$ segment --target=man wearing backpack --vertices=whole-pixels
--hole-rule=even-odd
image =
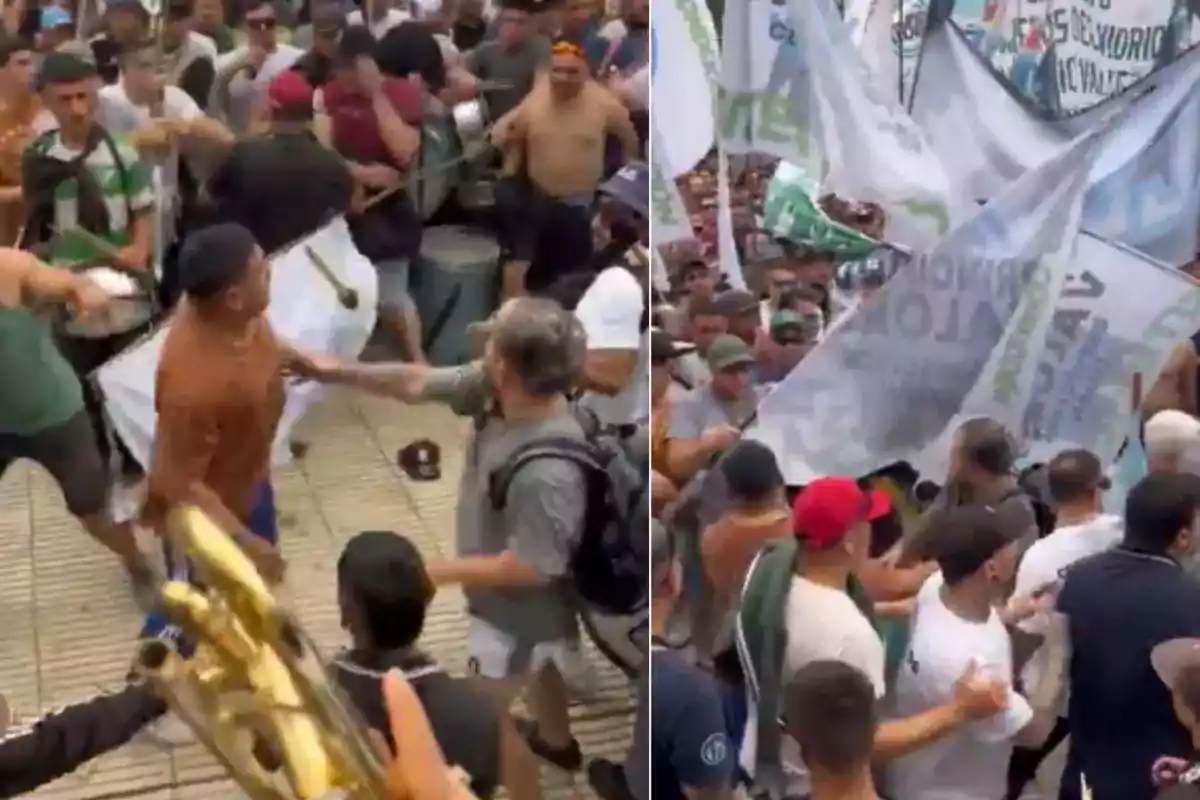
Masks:
[[[517,723],[536,755],[569,773],[582,769],[582,753],[569,728],[567,688],[561,674],[579,640],[577,595],[588,595],[591,589],[579,584],[586,518],[592,517],[592,470],[584,464],[589,438],[565,396],[580,378],[586,353],[586,337],[576,317],[552,300],[528,297],[509,301],[496,313],[483,362],[444,370],[409,364],[323,365],[320,378],[355,386],[407,402],[438,401],[475,420],[474,435],[468,447],[456,512],[458,558],[427,566],[435,584],[460,584],[468,601],[468,660],[506,711],[523,688],[533,719]],[[644,552],[641,575],[633,578],[645,592]]]

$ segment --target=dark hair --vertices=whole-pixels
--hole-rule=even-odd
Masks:
[[[30,41],[23,37],[5,34],[0,36],[0,67],[7,66],[12,56],[20,52],[33,51],[34,47]]]
[[[278,7],[275,0],[244,0],[243,7],[243,15],[256,11],[265,6],[269,6],[274,11],[278,14]]]
[[[1200,477],[1189,473],[1152,473],[1136,484],[1127,495],[1125,506],[1125,544],[1155,554],[1166,554],[1175,542],[1180,530],[1192,527],[1200,501]]]
[[[751,440],[743,440],[736,444],[720,462],[720,470],[725,480],[730,497],[735,504],[764,502],[783,485],[783,477],[774,453],[762,443]]]
[[[1008,532],[1003,515],[993,508],[980,505],[969,505],[950,508],[937,514],[931,522],[934,556],[947,586],[953,586],[974,575],[999,551],[1014,539]]]
[[[720,311],[713,298],[707,297],[694,297],[689,299],[687,307],[689,320],[704,316],[722,316]]]
[[[118,53],[118,59],[123,65],[131,58],[142,52],[153,49],[157,53],[159,46],[158,40],[152,37],[141,37],[123,46]]]
[[[375,59],[381,72],[386,75],[405,78],[414,73],[420,76],[429,92],[436,94],[444,88],[447,82],[446,67],[440,48],[432,32],[422,23],[406,21],[389,30],[379,41],[375,51]]]
[[[1092,495],[1097,488],[1101,488],[1104,477],[1103,464],[1095,454],[1085,449],[1069,449],[1061,452],[1054,456],[1046,466],[1046,477],[1050,498],[1056,504],[1070,503],[1085,499]]]
[[[982,417],[968,420],[961,425],[958,430],[962,438],[963,448],[973,464],[990,475],[999,476],[1010,474],[1017,456],[1015,444],[1003,424],[993,419]]]
[[[869,769],[876,727],[875,692],[869,679],[859,670],[839,660],[816,660],[802,667],[785,686],[783,700],[784,728],[798,743],[805,762],[816,770],[839,776],[861,769]]]
[[[376,46],[376,40],[369,28],[363,25],[355,25],[347,28],[343,31],[336,48],[334,63],[339,66],[352,66],[360,57],[373,57]]]
[[[391,531],[365,531],[352,538],[346,545],[337,563],[337,575],[340,598],[351,605],[373,646],[382,649],[398,649],[412,645],[422,632],[428,606],[434,594],[420,551],[410,540]]]

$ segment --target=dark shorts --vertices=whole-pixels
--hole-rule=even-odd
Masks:
[[[0,476],[18,459],[27,459],[38,463],[52,475],[60,487],[69,510],[75,517],[87,517],[107,510],[109,495],[109,475],[97,446],[91,423],[85,411],[80,411],[64,423],[28,436],[0,433]]]

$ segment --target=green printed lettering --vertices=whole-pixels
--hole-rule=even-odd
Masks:
[[[667,182],[667,178],[659,168],[651,168],[651,207],[653,211],[655,224],[666,226],[680,225],[682,221],[675,218],[671,189]]]
[[[996,402],[1006,405],[1015,402],[1020,388],[1020,378],[1023,366],[1029,354],[1031,337],[1045,308],[1051,301],[1049,290],[1055,265],[1048,257],[1039,263],[1028,287],[1016,326],[1006,345],[993,381],[993,395]]]
[[[796,124],[802,116],[795,112],[788,96],[753,92],[738,92],[721,89],[719,93],[718,112],[718,128],[722,141],[727,142],[771,144],[798,151],[802,158],[807,158],[809,151],[808,131]]]
[[[704,69],[710,85],[715,87],[719,82],[721,69],[720,58],[717,50],[714,32],[703,17],[699,0],[676,0],[676,6],[682,17],[694,44],[699,52]]]

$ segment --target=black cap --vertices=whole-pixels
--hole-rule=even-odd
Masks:
[[[440,463],[440,446],[434,441],[427,439],[419,439],[409,444],[400,450],[397,456],[398,464],[410,479],[418,481],[435,481],[441,478]]]
[[[951,507],[938,514],[932,522],[932,549],[937,563],[948,583],[953,583],[975,573],[1000,550],[1011,543],[1018,541],[1030,530],[1026,518],[1018,512],[1016,504],[1006,503],[996,507],[977,504]]]

